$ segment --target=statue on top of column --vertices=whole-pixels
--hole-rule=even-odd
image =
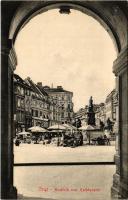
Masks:
[[[92,95],[89,100],[89,112],[93,112],[93,102]]]
[[[88,125],[96,126],[95,125],[95,113],[93,109],[93,102],[92,95],[89,100],[89,104],[87,116],[87,121]]]

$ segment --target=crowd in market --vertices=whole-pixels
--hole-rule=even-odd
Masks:
[[[83,144],[83,137],[82,133],[78,132],[80,133],[68,133],[62,132],[60,133],[56,132],[52,133],[48,132],[44,134],[38,134],[31,136],[23,137],[21,136],[16,138],[15,143],[16,146],[19,146],[21,142],[26,143],[32,143],[32,142],[36,144],[41,143],[44,145],[51,144],[58,146],[71,147],[82,146]]]

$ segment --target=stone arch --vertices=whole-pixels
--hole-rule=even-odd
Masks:
[[[115,156],[116,172],[113,179],[112,194],[115,194],[120,197],[127,198],[128,196],[128,171],[127,167],[128,163],[128,139],[127,135],[128,129],[128,66],[127,49],[128,45],[127,40],[127,25],[128,21],[127,10],[127,2],[109,1],[111,2],[103,1],[72,1],[66,0],[64,1],[26,1],[22,2],[18,1],[6,2],[2,2],[2,59],[2,68],[1,72],[2,90],[1,100],[2,106],[2,157],[3,161],[2,166],[2,198],[7,199],[15,199],[17,195],[16,188],[13,187],[13,142],[12,138],[13,134],[13,98],[12,94],[13,88],[13,72],[17,64],[17,60],[15,51],[13,46],[15,42],[16,37],[18,33],[25,25],[31,18],[40,13],[42,13],[50,9],[61,8],[62,10],[69,9],[74,9],[78,10],[95,18],[108,32],[114,43],[118,56],[113,65],[113,71],[117,77],[117,87],[119,94],[119,130],[117,134],[119,140],[117,148],[117,152]]]
[[[17,10],[11,22],[9,33],[9,39],[11,39],[14,43],[16,38],[19,31],[35,16],[42,13],[52,9],[61,8],[65,8],[74,9],[82,12],[92,17],[98,21],[104,28],[109,34],[112,39],[113,43],[118,54],[125,45],[126,41],[126,28],[122,27],[122,31],[118,30],[117,26],[123,19],[124,24],[128,23],[127,22],[124,15],[121,10],[118,6],[114,7],[116,6],[111,2],[111,7],[109,7],[109,11],[108,13],[108,8],[105,6],[108,5],[104,2],[99,3],[95,2],[91,3],[92,2],[83,2],[85,3],[79,2],[70,2],[70,4],[67,0],[65,3],[61,2],[57,3],[51,2],[50,3],[40,2],[36,1],[38,2],[26,2],[22,3],[20,7]],[[121,14],[121,17],[118,16],[118,14]]]

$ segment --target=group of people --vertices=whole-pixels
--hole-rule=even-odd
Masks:
[[[82,132],[79,131],[75,132],[70,132],[72,131],[66,132],[60,132],[54,131],[56,132],[48,132],[44,134],[37,134],[27,137],[20,138],[18,135],[15,139],[15,145],[18,146],[19,146],[21,142],[26,143],[33,143],[37,144],[41,142],[44,145],[48,144],[52,144],[57,146],[72,147],[82,146],[83,144],[83,140],[85,140],[85,138],[83,138],[83,136]],[[86,135],[86,141],[90,141],[89,142],[90,145],[92,140],[92,144],[105,145],[111,145],[110,142],[110,131],[106,130],[104,130],[104,135],[101,135],[96,138],[91,139],[90,136]]]
[[[109,136],[105,134],[102,136],[102,135],[97,137],[97,138],[92,139],[92,142],[95,146],[96,144],[101,145],[111,145],[110,140],[110,136]]]
[[[82,146],[83,144],[83,137],[82,133],[78,132],[80,133],[74,134],[76,133],[67,135],[64,136],[63,146],[65,147],[68,146],[69,147],[73,147]]]
[[[19,146],[21,142],[20,139],[21,138],[16,137],[15,141],[15,145],[18,146]]]
[[[110,143],[110,138],[105,135],[103,136],[101,136],[97,138],[97,143],[100,145],[106,145],[104,144],[108,145],[112,145]]]
[[[83,137],[82,133],[78,132],[79,133],[73,133],[69,132],[65,133],[65,132],[60,133],[54,132],[56,133],[46,133],[42,135],[37,135],[33,136],[30,138],[26,138],[26,137],[21,139],[21,138],[17,136],[18,137],[16,137],[14,142],[16,146],[19,146],[21,142],[26,143],[30,143],[28,144],[33,143],[37,144],[41,142],[42,142],[43,145],[50,144],[55,144],[56,146],[73,147],[82,146],[83,144]]]
[[[51,136],[52,135],[47,135],[42,138],[43,142],[43,144],[47,144],[51,143],[52,144],[56,144],[58,146],[70,147],[74,147],[83,145],[83,137],[82,133],[73,133],[69,132],[67,133],[56,133]]]
[[[107,130],[111,131],[112,133],[114,124],[110,119],[109,117],[106,121],[106,123],[104,123],[104,122],[100,120],[100,128],[102,131]]]

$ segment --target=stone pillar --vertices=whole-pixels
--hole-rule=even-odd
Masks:
[[[16,199],[17,195],[17,192],[15,187],[13,187],[13,136],[13,72],[15,68],[16,64],[16,58],[15,53],[12,47],[12,41],[10,40],[4,40],[4,45],[2,45],[1,54],[1,105],[1,154],[1,161],[2,159],[1,168],[1,198],[4,199]]]
[[[111,189],[112,194],[111,192],[113,198],[124,198],[124,199],[128,198],[128,46],[121,51],[121,52],[118,57],[114,62],[113,71],[117,77],[117,84],[119,96],[119,112],[118,129],[117,140],[116,151],[115,160],[116,168],[116,172],[113,177],[113,185]]]

